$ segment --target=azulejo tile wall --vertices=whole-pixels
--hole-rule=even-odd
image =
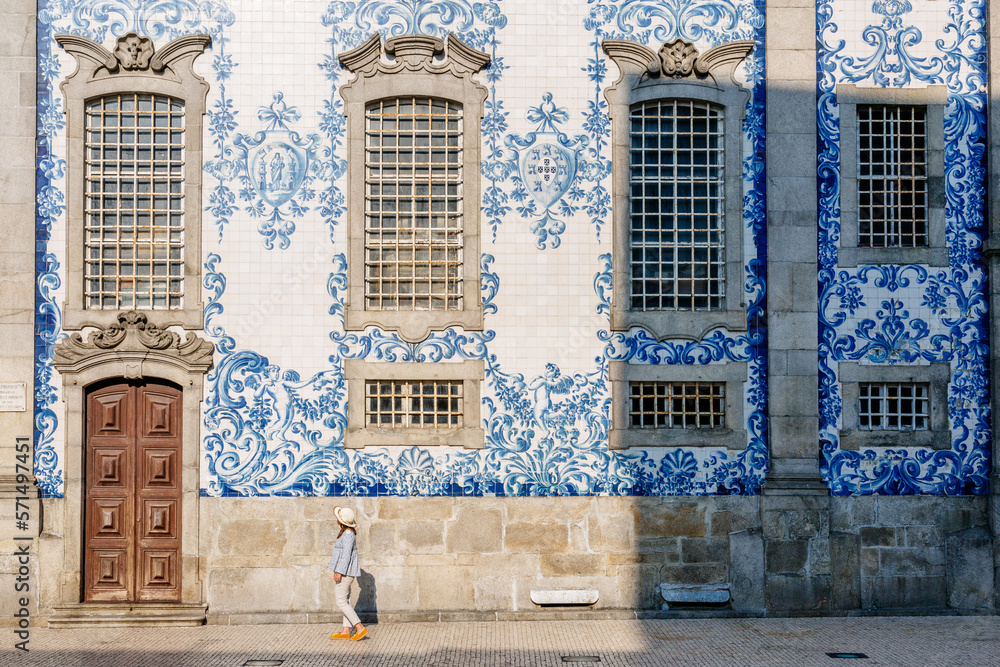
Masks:
[[[340,494],[531,495],[756,493],[766,471],[766,375],[764,323],[763,60],[763,1],[568,3],[543,8],[531,3],[453,0],[272,3],[104,0],[42,3],[39,36],[39,211],[36,443],[38,480],[46,496],[62,494],[62,444],[58,382],[51,365],[51,345],[59,339],[63,254],[65,143],[58,84],[70,64],[51,39],[58,32],[75,32],[100,41],[135,30],[159,40],[190,32],[209,32],[214,47],[196,66],[212,84],[207,122],[204,280],[206,329],[217,345],[216,367],[208,377],[204,416],[204,495]],[[486,327],[482,333],[450,329],[413,344],[376,328],[357,335],[343,330],[343,302],[346,285],[344,194],[346,160],[343,107],[337,90],[348,78],[335,57],[374,34],[455,34],[493,59],[482,81],[490,89],[482,129],[483,226],[487,236],[480,264]],[[744,162],[747,334],[716,330],[700,341],[651,339],[643,330],[609,333],[610,258],[610,128],[603,92],[616,75],[600,48],[602,39],[623,37],[655,46],[679,36],[704,49],[732,39],[757,39],[758,46],[742,73],[754,92],[745,126]],[[343,449],[346,421],[344,359],[435,362],[482,359],[486,366],[483,407],[486,448],[480,452],[441,448]],[[741,451],[677,448],[619,453],[608,451],[610,359],[657,365],[747,362],[748,447]],[[540,196],[529,194],[524,178],[531,149],[547,150],[567,173]]]
[[[756,494],[767,471],[764,0],[597,0],[561,3],[382,0],[289,3],[176,0],[41,0],[38,36],[38,199],[35,470],[43,496],[62,495],[63,443],[58,376],[52,368],[52,345],[60,338],[65,258],[65,131],[58,85],[72,65],[51,36],[70,31],[101,42],[134,30],[161,42],[183,33],[207,32],[214,45],[195,67],[212,84],[206,125],[203,278],[206,332],[216,344],[216,366],[206,381],[201,492],[206,495],[611,495]],[[984,493],[988,462],[984,278],[978,250],[983,182],[980,141],[983,125],[982,0],[955,0],[936,13],[912,10],[909,2],[819,1],[821,172],[820,284],[823,470],[835,493]],[[449,329],[412,344],[378,328],[350,334],[342,327],[346,289],[345,122],[338,88],[350,79],[336,58],[374,34],[455,34],[492,57],[482,81],[489,91],[482,127],[483,254],[479,261],[486,328],[480,332]],[[744,291],[748,310],[747,332],[711,331],[699,341],[651,338],[645,331],[611,332],[608,320],[612,270],[610,126],[604,92],[618,74],[599,46],[607,38],[634,40],[655,47],[679,36],[702,49],[740,38],[758,43],[739,73],[752,91],[743,130]],[[911,86],[932,80],[948,83],[948,233],[952,267],[838,267],[838,137],[834,87],[839,80]],[[346,406],[343,360],[446,362],[484,360],[483,415],[487,446],[481,452],[442,447],[345,450]],[[737,451],[688,447],[610,451],[608,361],[684,365],[746,362],[747,447]],[[951,362],[954,373],[951,396],[954,445],[951,451],[841,452],[837,439],[840,411],[837,361],[853,358],[883,362],[882,350],[896,363]],[[566,172],[538,194],[526,186],[527,164],[534,150],[546,151]],[[920,30],[905,21],[918,12],[925,23]]]
[[[834,494],[986,494],[989,470],[991,430],[988,388],[986,276],[981,253],[984,230],[985,174],[984,141],[986,121],[985,0],[952,0],[948,2],[912,2],[908,0],[821,0],[817,1],[820,210],[819,233],[819,310],[821,469]],[[837,264],[841,238],[840,114],[835,87],[847,83],[876,88],[918,88],[933,84],[947,84],[948,96],[944,129],[945,138],[946,228],[949,266],[905,265],[863,265],[846,269]],[[947,398],[951,424],[951,449],[935,451],[904,447],[846,451],[840,448],[839,432],[842,425],[842,387],[838,377],[838,363],[848,361],[874,365],[949,363],[952,372]]]

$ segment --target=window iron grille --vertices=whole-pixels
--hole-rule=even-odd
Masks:
[[[859,429],[864,430],[925,430],[929,428],[930,414],[929,383],[859,383]]]
[[[633,310],[647,311],[664,310],[685,311],[712,310],[724,308],[725,272],[725,222],[724,115],[722,109],[705,102],[675,99],[645,102],[631,109],[630,215],[630,305]]]
[[[463,381],[452,381],[379,380],[366,382],[366,422],[369,426],[379,428],[455,428],[463,426]]]
[[[159,95],[119,93],[86,102],[85,125],[85,222],[84,302],[87,309],[176,309],[182,307],[184,258],[184,106],[182,101]]]
[[[462,309],[463,218],[462,211],[462,106],[454,102],[425,97],[405,97],[381,100],[367,106],[366,114],[365,306],[367,310],[433,311]]]
[[[928,245],[927,220],[928,198],[927,127],[925,107],[902,105],[858,105],[857,110],[858,166],[858,246],[863,247],[920,247]]]
[[[725,383],[644,381],[645,382],[629,382],[630,403],[629,420],[630,428],[637,429],[693,428],[725,428]]]

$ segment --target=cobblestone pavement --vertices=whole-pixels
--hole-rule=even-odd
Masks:
[[[598,656],[601,665],[626,667],[659,666],[827,665],[844,667],[869,665],[936,666],[1000,665],[1000,617],[881,617],[877,618],[507,622],[477,623],[406,623],[372,625],[368,639],[357,642],[327,638],[337,627],[322,625],[209,626],[197,628],[145,629],[128,628],[64,630],[32,629],[29,654],[13,651],[12,631],[5,630],[9,649],[0,654],[0,665],[22,667],[239,667],[249,660],[282,659],[282,667],[332,666],[525,667],[566,665],[561,656]],[[827,657],[827,652],[862,652],[868,659],[844,660]]]

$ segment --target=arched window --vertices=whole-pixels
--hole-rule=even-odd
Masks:
[[[360,47],[339,56],[342,66],[359,76],[339,89],[344,99],[350,155],[348,169],[348,296],[345,312],[345,327],[356,331],[372,325],[398,332],[403,339],[413,342],[424,339],[432,331],[458,325],[470,331],[483,329],[479,271],[480,231],[479,159],[481,139],[480,127],[487,90],[471,78],[488,64],[490,56],[470,48],[451,34],[446,41],[423,35],[397,36],[383,43],[377,34]]]
[[[471,78],[489,64],[489,55],[472,49],[451,34],[445,41],[424,35],[402,35],[383,42],[376,34],[363,45],[340,56],[341,65],[358,76],[339,90],[345,101],[349,147],[347,200],[348,294],[345,310],[345,329],[354,331],[374,326],[397,332],[401,338],[414,343],[451,326],[482,331],[483,315],[480,282],[480,127],[487,90]],[[484,365],[480,359],[454,363],[376,362],[345,360],[344,372],[348,387],[348,423],[344,446],[351,448],[379,445],[447,445],[477,448],[484,447],[480,396]]]
[[[62,312],[64,330],[93,326],[105,328],[116,323],[120,310],[159,311],[158,325],[202,329],[203,315],[200,278],[202,125],[208,84],[192,70],[193,62],[211,42],[207,35],[181,36],[156,50],[151,39],[131,33],[117,39],[113,52],[88,39],[74,35],[58,35],[55,40],[78,61],[78,69],[62,83],[67,115],[67,210],[66,299]]]
[[[676,338],[698,339],[716,326],[739,332],[748,326],[743,287],[742,123],[750,93],[733,78],[736,66],[751,52],[752,41],[730,42],[700,54],[693,45],[677,38],[656,52],[636,42],[606,39],[602,47],[619,68],[622,75],[606,93],[612,130],[614,266],[610,329],[623,332],[640,326],[657,339]],[[741,362],[689,365],[658,365],[612,362],[609,371],[612,388],[612,422],[608,440],[611,448],[663,446],[708,446],[741,449],[746,443],[743,403],[746,364]]]

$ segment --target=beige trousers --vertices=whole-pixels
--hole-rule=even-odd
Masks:
[[[341,582],[335,584],[335,597],[337,605],[343,614],[343,627],[352,627],[361,622],[349,601],[351,588],[355,578],[341,575]]]

